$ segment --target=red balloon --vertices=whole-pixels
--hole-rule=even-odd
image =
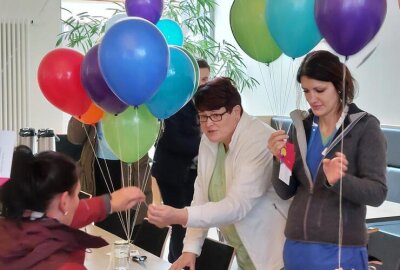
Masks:
[[[42,92],[48,101],[61,110],[72,115],[82,115],[88,110],[90,105],[92,102],[85,91],[80,78],[80,68],[84,58],[82,54],[74,50],[66,48],[59,48],[51,51],[44,56],[40,63],[37,76],[40,88]]]

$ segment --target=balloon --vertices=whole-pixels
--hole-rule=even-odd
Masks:
[[[95,45],[88,51],[84,58],[81,69],[81,79],[84,87],[91,99],[99,106],[104,110],[110,113],[118,114],[126,109],[128,105],[122,102],[112,91],[108,86],[102,75],[100,71],[98,57],[98,51],[99,45]]]
[[[158,29],[162,32],[165,38],[166,38],[167,44],[171,45],[175,45],[182,46],[184,40],[183,33],[181,28],[177,22],[169,19],[161,19],[156,25]]]
[[[315,15],[318,27],[323,36],[331,47],[338,53],[345,56],[349,56],[355,54],[370,42],[379,30],[386,16],[387,6],[386,0],[338,0],[334,1],[330,0],[316,0],[315,11]]]
[[[105,32],[109,30],[108,29],[112,26],[117,22],[125,18],[127,18],[127,17],[126,13],[118,13],[114,15],[106,21],[105,26]]]
[[[148,110],[145,106],[139,106],[138,108],[130,107],[120,114],[116,115],[106,113],[102,121],[105,138],[113,153],[121,160],[125,162],[130,163],[137,161],[145,155],[154,143],[159,133],[160,123]]]
[[[103,110],[102,110],[94,103],[92,103],[87,111],[83,114],[79,116],[74,116],[76,119],[85,124],[94,124],[101,120],[104,114]]]
[[[314,15],[314,10],[315,0],[304,0],[300,1],[296,0],[268,0],[266,7],[266,19],[269,31],[281,50],[287,55],[294,58],[304,55],[318,44],[322,37],[317,26]]]
[[[277,59],[282,53],[272,37],[265,22],[265,16],[266,0],[235,0],[230,11],[230,26],[235,39],[243,51],[252,58],[260,62],[269,63]]]
[[[159,119],[165,119],[174,114],[182,108],[192,96],[193,90],[196,87],[195,82],[195,71],[192,62],[187,54],[178,47],[172,46],[174,47],[170,47],[170,64],[167,77],[162,84],[154,96],[146,104],[153,115]]]
[[[127,104],[135,106],[139,105],[147,101],[157,90],[166,77],[169,63],[169,51],[165,39],[159,30],[152,23],[140,18],[127,18],[118,22],[109,29],[105,34],[99,48],[99,59],[100,69],[103,76],[108,85],[117,97]]]
[[[48,101],[61,110],[72,115],[80,115],[86,112],[92,102],[86,93],[80,79],[80,69],[84,56],[80,53],[72,49],[66,48],[58,48],[51,51],[44,56],[39,64],[37,76],[40,89]]]
[[[155,24],[158,22],[162,14],[163,6],[163,0],[126,0],[125,2],[125,6],[126,12],[128,16],[134,16],[143,18]]]
[[[189,57],[192,63],[195,70],[195,87],[194,87],[192,95],[196,92],[200,82],[200,69],[196,59],[188,50],[183,47],[177,47],[186,53]]]

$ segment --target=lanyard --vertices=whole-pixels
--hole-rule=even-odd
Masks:
[[[342,113],[335,126],[335,129],[331,137],[326,144],[324,149],[321,154],[325,157],[328,147],[332,141],[336,132],[337,132],[343,123],[348,112],[348,106],[346,105],[342,112]],[[313,121],[311,135],[308,146],[309,149],[311,143],[312,143],[315,138],[317,132],[319,128],[319,118],[315,116],[314,115]]]

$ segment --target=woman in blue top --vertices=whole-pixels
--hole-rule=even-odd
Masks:
[[[386,170],[386,143],[377,118],[361,110],[352,102],[354,97],[354,82],[348,68],[340,62],[338,57],[327,51],[315,51],[307,55],[298,70],[297,79],[303,89],[305,97],[311,109],[307,112],[296,110],[291,113],[293,124],[288,134],[281,130],[274,132],[268,141],[268,147],[275,157],[272,183],[279,196],[284,199],[294,198],[289,210],[285,233],[287,238],[284,249],[284,258],[285,270],[300,269],[316,270],[325,269],[329,270],[338,268],[363,270],[367,268],[367,231],[365,223],[366,205],[379,206],[385,199],[387,191],[385,174]],[[290,177],[278,177],[280,170],[291,171],[278,160],[295,155]],[[286,153],[287,157],[281,157]]]

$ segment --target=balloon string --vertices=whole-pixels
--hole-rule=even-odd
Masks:
[[[284,102],[285,106],[283,109],[283,113],[286,112],[289,101],[290,96],[291,98],[292,89],[296,90],[296,83],[295,85],[296,80],[296,76],[293,76],[295,64],[295,58],[292,58],[292,61],[290,61],[290,68],[288,74],[287,73],[287,78],[289,78],[290,82],[288,86],[286,88],[286,95],[284,99]]]
[[[87,137],[87,139],[94,155],[96,162],[101,173],[103,179],[106,185],[108,191],[111,195],[111,191],[107,181],[106,177],[100,164],[100,162],[96,154],[96,152],[91,140],[90,141],[90,137],[85,125],[83,123],[82,126],[84,130]],[[112,180],[111,176],[106,160],[104,160],[105,164],[108,174],[110,182],[110,183],[112,186],[112,190],[114,191],[113,181]],[[127,237],[128,235],[126,227],[124,227],[124,225],[121,213],[119,212],[117,212],[119,218],[124,231]],[[95,134],[94,136],[97,137],[98,135],[97,129],[95,125],[94,124]],[[99,150],[102,151],[102,149]],[[94,179],[95,181],[97,180],[95,179]]]
[[[270,109],[272,109],[274,114],[277,115],[279,115],[278,108],[278,102],[277,93],[276,88],[277,90],[275,76],[272,75],[276,73],[273,69],[274,69],[274,65],[271,65],[270,63],[268,71],[270,80],[272,99],[273,97],[274,106]]]
[[[340,178],[339,207],[339,217],[338,240],[338,267],[340,270],[341,266],[342,253],[343,233],[343,213],[342,209],[343,205],[342,203],[343,199],[343,160],[341,160],[340,167],[341,165],[340,172]],[[341,97],[342,105],[342,109],[343,111],[346,105],[346,70],[346,65],[348,58],[347,56],[342,66],[343,67],[342,92],[342,99]],[[343,153],[344,149],[344,121],[342,121],[341,128],[341,137],[340,152]]]

